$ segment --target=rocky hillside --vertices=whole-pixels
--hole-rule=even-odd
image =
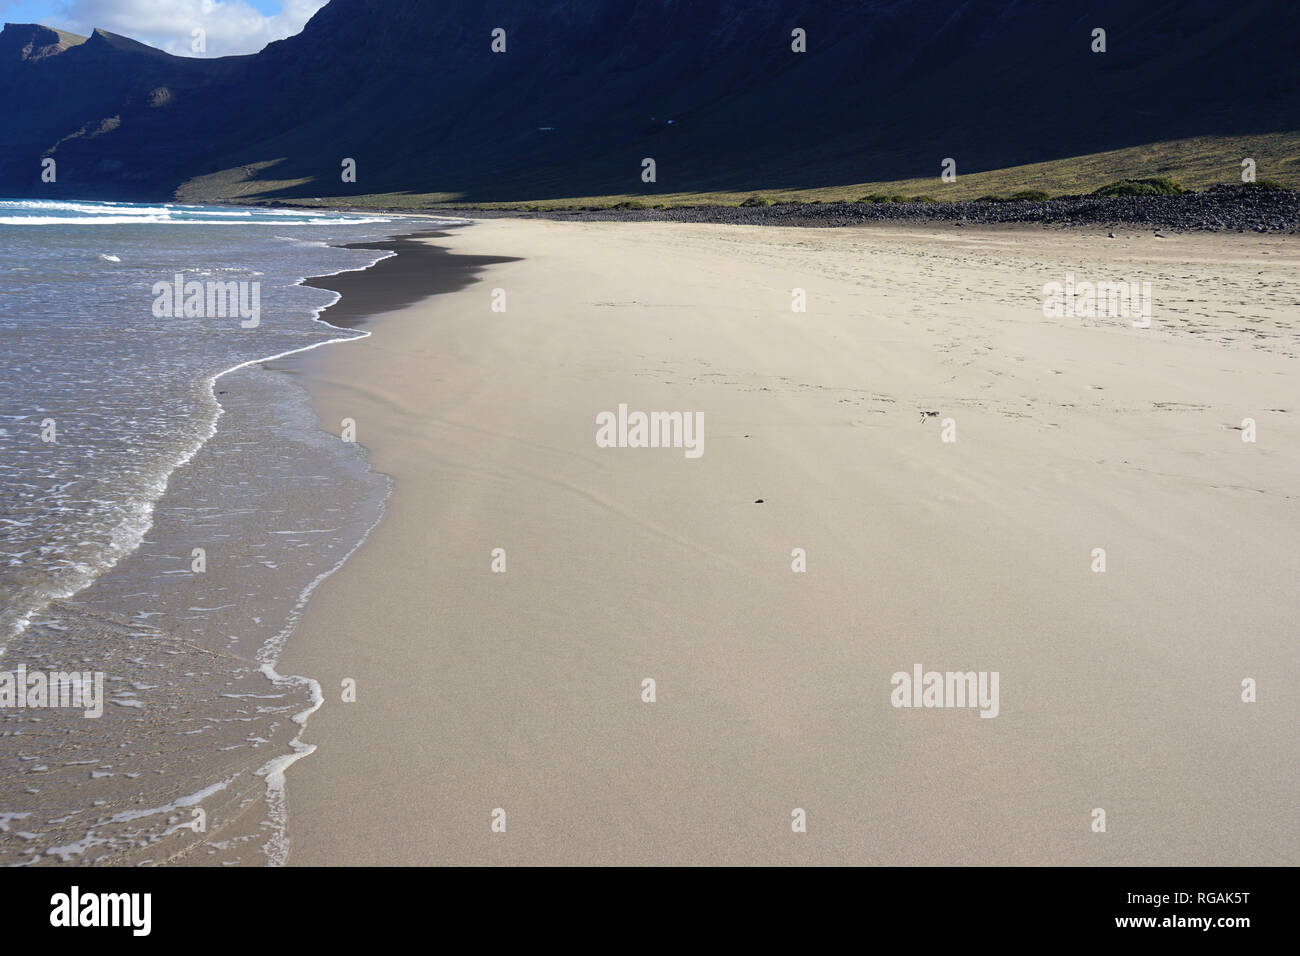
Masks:
[[[684,191],[795,188],[938,175],[941,158],[956,157],[959,173],[1021,165],[1171,139],[1300,130],[1300,69],[1295,54],[1300,8],[1293,0],[1255,0],[1247,5],[1203,0],[764,0],[426,0],[331,0],[299,34],[251,56],[204,59],[175,57],[100,30],[84,40],[41,27],[7,24],[0,36],[0,195],[165,198],[184,185],[189,196],[335,197],[386,192],[448,193],[472,201]],[[58,162],[56,184],[40,182],[40,161],[50,155]],[[340,161],[357,160],[358,183],[341,182]],[[642,158],[657,162],[657,183],[641,184]],[[1092,53],[1094,27],[1106,30],[1106,53]],[[790,50],[795,28],[806,31],[807,53]],[[505,29],[506,52],[490,49],[495,28]]]

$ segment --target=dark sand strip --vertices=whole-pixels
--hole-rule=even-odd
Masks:
[[[322,318],[334,325],[346,328],[361,327],[368,318],[408,307],[429,296],[457,291],[477,281],[479,273],[489,265],[517,261],[509,257],[454,255],[447,249],[427,241],[447,237],[451,234],[442,230],[401,235],[388,240],[346,244],[343,248],[397,252],[368,269],[310,278],[303,285],[338,292],[343,298],[327,309]]]

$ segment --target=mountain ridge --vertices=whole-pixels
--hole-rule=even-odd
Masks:
[[[0,190],[12,195],[70,195],[154,199],[185,195],[286,199],[436,192],[475,201],[510,201],[607,194],[657,195],[683,191],[793,189],[938,176],[940,159],[956,157],[959,173],[1003,169],[1192,136],[1233,137],[1300,129],[1300,85],[1290,39],[1300,26],[1296,4],[1274,0],[1238,7],[1201,0],[1097,0],[1067,9],[1046,0],[867,0],[675,3],[671,0],[558,0],[542,8],[526,2],[330,0],[297,36],[274,42],[255,55],[205,59],[177,57],[101,30],[74,46],[39,33],[41,55],[19,55],[26,27],[7,24],[0,36],[0,82],[14,92],[0,107],[0,127],[10,141],[0,155]],[[40,182],[40,159],[58,161],[58,183]],[[1107,52],[1091,53],[1092,29],[1107,29]],[[657,183],[641,182],[643,158],[656,159]],[[808,53],[791,51],[791,30],[805,29]],[[341,181],[343,159],[357,160],[357,183]],[[506,53],[492,53],[492,29],[506,30]]]

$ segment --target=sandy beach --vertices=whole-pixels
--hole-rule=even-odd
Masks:
[[[303,734],[317,749],[288,770],[290,864],[1298,864],[1300,653],[1295,631],[1300,530],[1299,243],[1295,237],[951,227],[819,229],[495,219],[426,240],[476,268],[479,281],[407,305],[388,288],[366,338],[273,363],[304,377],[328,431],[350,418],[374,468],[395,479],[386,517],[358,552],[317,590],[277,669],[318,679],[326,697]],[[1114,317],[1045,317],[1043,285],[1079,281],[1150,282],[1151,327]],[[703,414],[702,450],[597,446],[597,416],[620,409]],[[997,716],[969,707],[894,707],[893,674],[923,671],[997,673]],[[364,315],[365,285],[344,295],[351,315]]]

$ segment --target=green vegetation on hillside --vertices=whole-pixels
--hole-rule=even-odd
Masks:
[[[1124,179],[1109,183],[1093,191],[1093,195],[1113,196],[1177,195],[1188,191],[1180,184],[1168,176],[1142,179]]]
[[[900,194],[893,194],[873,193],[857,199],[856,203],[867,203],[871,204],[884,203],[934,202],[940,201],[928,195],[907,196]]]
[[[1202,190],[1218,184],[1241,185],[1241,159],[1254,158],[1261,178],[1252,188],[1300,188],[1300,135],[1300,131],[1237,137],[1205,137],[1164,142],[998,170],[959,174],[955,183],[940,182],[937,162],[934,176],[890,182],[871,182],[811,188],[784,188],[773,185],[761,191],[652,193],[611,195],[584,195],[543,201],[532,195],[494,202],[467,202],[460,193],[382,193],[354,196],[332,195],[324,188],[319,199],[279,200],[295,205],[378,209],[429,210],[456,208],[553,210],[607,208],[626,202],[654,208],[702,205],[762,205],[793,202],[1014,201],[1111,191],[1102,194],[1171,194],[1169,186],[1129,187],[1133,192],[1117,191],[1121,182],[1144,184],[1168,182],[1184,190]],[[254,180],[241,169],[192,180],[176,194],[183,202],[263,202],[271,192],[302,181]]]
[[[1033,189],[1029,189],[1016,192],[1009,196],[986,195],[978,197],[975,201],[997,203],[1019,201],[1043,201],[1051,198],[1050,194],[1043,190]]]

